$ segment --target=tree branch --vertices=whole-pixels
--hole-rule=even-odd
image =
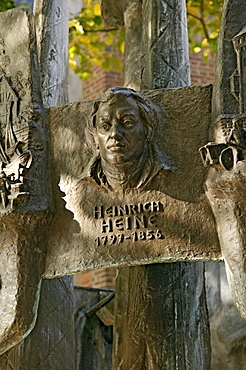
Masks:
[[[92,30],[90,29],[86,30],[88,29],[84,29],[83,28],[84,32],[88,33],[95,32],[108,32],[112,31],[119,30],[119,28],[111,28],[109,29],[104,29]]]
[[[205,36],[208,40],[210,38],[208,32],[206,25],[206,24],[203,18],[188,12],[187,11],[187,15],[193,17],[199,21],[201,22]]]

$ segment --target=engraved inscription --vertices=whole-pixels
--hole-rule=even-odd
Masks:
[[[114,219],[114,220],[110,219],[102,220],[101,227],[101,232],[104,233],[117,231],[121,231],[134,229],[138,229],[150,227],[152,226],[157,227],[155,220],[155,215],[151,215],[149,216],[145,215],[137,216],[139,215],[134,215],[130,217],[123,217]]]
[[[126,216],[131,215],[140,214],[144,212],[163,212],[163,206],[161,202],[157,201],[155,201],[151,202],[134,204],[129,204],[117,206],[103,207],[105,206],[94,207],[94,218],[103,218],[106,216],[110,217],[121,216]]]
[[[95,239],[97,246],[109,244],[109,245],[122,243],[126,240],[137,241],[143,240],[160,239],[164,238],[162,232],[158,229],[157,214],[164,211],[164,207],[160,201],[152,201],[150,202],[134,204],[116,205],[107,207],[101,206],[95,206],[93,212],[94,219],[97,219],[100,224],[100,231],[103,236],[99,236]]]
[[[110,244],[109,245],[122,243],[126,240],[130,240],[133,242],[135,242],[139,240],[148,240],[159,239],[163,239],[164,237],[161,231],[162,230],[153,231],[155,230],[147,230],[146,232],[142,231],[137,232],[135,231],[128,235],[122,234],[113,235],[109,235],[98,237],[95,239],[97,246]]]

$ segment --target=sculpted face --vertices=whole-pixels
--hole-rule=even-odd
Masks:
[[[99,107],[97,114],[97,119],[96,123],[97,129],[94,136],[96,143],[99,147],[101,158],[111,165],[121,165],[136,159],[140,158],[143,153],[145,143],[145,139],[147,135],[139,110],[138,105],[132,97],[118,96],[113,102],[102,103]]]

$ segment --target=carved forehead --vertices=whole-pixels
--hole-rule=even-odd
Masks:
[[[119,87],[115,87],[108,89],[105,93],[101,95],[100,100],[100,105],[104,103],[113,104],[118,101],[128,100],[128,98],[132,98],[136,103],[137,104],[141,104],[139,103],[146,104],[146,105],[151,104],[149,100],[145,96],[134,90],[129,88]]]
[[[113,96],[111,100],[104,102],[102,102],[99,106],[97,114],[97,119],[99,119],[103,117],[109,119],[115,116],[120,119],[123,116],[130,115],[139,116],[139,106],[136,101],[135,99],[134,99],[130,96],[126,96],[123,94],[118,94],[114,96]]]

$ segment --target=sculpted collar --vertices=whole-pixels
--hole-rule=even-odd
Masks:
[[[83,177],[92,177],[98,184],[113,190],[118,187],[126,189],[128,188],[143,189],[150,181],[161,169],[175,171],[176,169],[171,163],[168,157],[164,153],[159,151],[158,148],[154,148],[152,145],[148,145],[140,159],[136,161],[128,163],[123,166],[105,166],[100,157],[101,156],[94,157],[92,161],[84,172]]]

